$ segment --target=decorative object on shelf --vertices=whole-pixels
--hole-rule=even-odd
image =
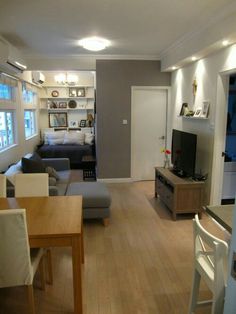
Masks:
[[[192,86],[193,90],[193,95],[195,98],[197,91],[197,85],[198,87],[196,78],[194,78]]]
[[[57,102],[55,101],[49,101],[48,104],[48,109],[57,109],[59,107]]]
[[[77,97],[77,89],[75,88],[69,88],[69,97]]]
[[[202,108],[200,107],[198,107],[195,112],[194,115],[194,117],[200,117],[202,112]]]
[[[77,102],[74,100],[70,100],[68,103],[68,107],[72,109],[76,108],[77,106]]]
[[[92,127],[94,124],[94,119],[92,114],[90,113],[88,113],[87,116],[87,123],[86,123],[88,127]]]
[[[63,112],[64,113],[49,113],[49,127],[65,127],[69,126],[67,124],[67,113]]]
[[[78,126],[82,127],[86,127],[86,122],[88,121],[83,119],[81,120],[80,121],[80,125]]]
[[[67,102],[59,102],[59,108],[63,108],[66,109],[67,107]]]
[[[178,115],[182,116],[186,115],[189,111],[188,103],[183,103],[181,109],[180,114]]]
[[[85,97],[85,88],[83,87],[79,87],[81,88],[77,88],[77,97]]]
[[[186,117],[190,117],[194,116],[194,111],[190,110],[186,113],[185,117],[186,115]]]
[[[53,90],[51,93],[51,96],[54,97],[58,97],[59,96],[59,92],[57,90]]]
[[[203,101],[203,106],[202,110],[201,117],[206,118],[208,117],[209,111],[210,102],[208,101]]]
[[[73,128],[77,128],[78,126],[78,121],[71,121],[73,120],[69,121],[69,127]]]
[[[170,168],[170,161],[169,156],[171,155],[171,151],[165,148],[161,149],[161,152],[165,154],[164,161],[164,168]]]

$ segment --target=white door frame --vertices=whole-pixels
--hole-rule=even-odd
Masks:
[[[236,73],[236,68],[233,68],[229,70],[223,70],[219,72],[217,80],[217,94],[215,110],[215,127],[213,124],[214,130],[214,146],[213,151],[212,174],[211,183],[210,204],[220,205],[221,203],[222,190],[223,186],[224,163],[224,159],[221,153],[225,151],[226,135],[227,112],[228,104],[229,80],[229,75],[235,73]]]
[[[130,163],[131,175],[131,179],[134,180],[134,170],[132,160],[133,160],[134,148],[134,144],[132,139],[133,137],[133,123],[132,119],[134,111],[134,105],[133,92],[136,90],[165,90],[167,95],[166,112],[166,117],[165,136],[165,146],[167,142],[167,133],[168,135],[167,128],[168,116],[170,105],[170,93],[171,89],[170,86],[132,86],[131,89],[131,156]]]

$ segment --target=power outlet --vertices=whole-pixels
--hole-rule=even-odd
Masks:
[[[231,269],[231,275],[236,281],[236,252],[233,252],[232,266]]]

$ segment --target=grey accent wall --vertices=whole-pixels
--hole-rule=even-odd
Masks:
[[[96,142],[97,156],[97,166],[98,178],[130,178],[131,139],[131,86],[170,86],[171,78],[170,73],[160,73],[160,61],[145,61],[123,60],[97,60],[96,65],[96,77],[97,81],[96,102],[96,129],[97,138]],[[123,119],[128,121],[127,125],[122,124]]]

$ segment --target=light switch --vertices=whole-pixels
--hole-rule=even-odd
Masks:
[[[125,119],[123,119],[122,123],[123,125],[127,125],[128,123],[129,122]]]

